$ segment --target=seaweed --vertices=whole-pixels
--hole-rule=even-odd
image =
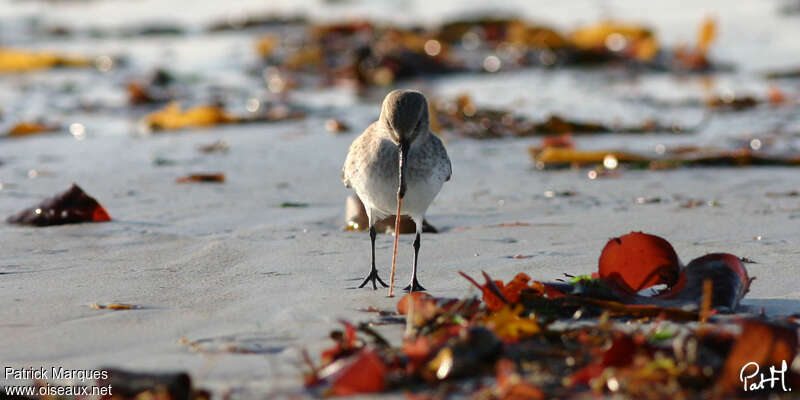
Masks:
[[[68,190],[7,218],[7,223],[37,226],[41,227],[45,226],[89,222],[109,222],[111,218],[105,208],[92,197],[85,193],[77,184],[73,184]]]
[[[587,151],[570,148],[547,146],[532,146],[527,148],[535,166],[540,169],[553,168],[595,166],[604,167],[608,170],[612,170],[621,165],[625,165],[631,168],[644,168],[656,170],[684,167],[713,167],[772,166],[793,167],[800,166],[800,154],[786,153],[772,153],[745,148],[731,150],[710,148],[697,148],[685,149],[677,152],[667,151],[660,155],[653,155],[617,150],[595,150]]]
[[[197,173],[181,177],[176,179],[176,183],[224,183],[226,178],[224,173]]]
[[[797,356],[797,324],[789,319],[768,322],[752,315],[733,320],[722,315],[734,311],[751,282],[740,259],[728,254],[712,254],[697,258],[684,268],[669,242],[657,236],[636,232],[610,240],[601,255],[597,275],[572,277],[568,282],[538,282],[521,272],[508,282],[493,280],[485,272],[483,285],[462,272],[463,276],[482,292],[482,298],[439,298],[420,292],[410,293],[399,300],[397,310],[406,317],[406,330],[401,344],[394,346],[383,336],[361,339],[355,326],[343,321],[346,330],[332,333],[335,345],[321,354],[322,364],[316,366],[306,354],[306,384],[312,394],[337,395],[405,391],[411,399],[452,394],[469,395],[473,398],[531,399],[618,396],[625,398],[729,398],[743,396],[749,387],[741,387],[740,371],[751,358],[761,365],[778,367]],[[800,382],[796,371],[785,368],[785,387]],[[640,289],[664,284],[667,288],[652,296],[639,295]],[[779,398],[790,398],[778,387],[763,388]],[[494,377],[486,386],[483,377]]]
[[[143,118],[140,124],[141,130],[145,133],[150,133],[162,131],[171,131],[195,128],[202,128],[226,124],[234,124],[268,122],[274,122],[288,120],[305,118],[305,112],[297,108],[284,104],[267,105],[261,106],[259,103],[259,108],[250,114],[244,115],[236,115],[229,112],[219,105],[202,105],[183,110],[179,102],[171,102],[164,108],[149,114]]]
[[[562,135],[630,134],[660,133],[679,134],[695,133],[696,127],[686,127],[675,124],[663,124],[653,120],[647,120],[638,125],[609,125],[592,121],[570,120],[554,113],[541,122],[537,122],[505,110],[477,107],[469,96],[462,95],[451,101],[435,101],[432,107],[432,124],[437,131],[477,139],[494,139],[508,137],[544,136],[548,144],[560,147],[571,147],[571,139]]]

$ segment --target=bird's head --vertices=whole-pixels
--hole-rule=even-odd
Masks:
[[[402,200],[406,191],[406,177],[405,172],[410,145],[418,138],[426,134],[429,130],[429,120],[427,100],[423,94],[417,91],[401,90],[394,90],[387,95],[383,101],[380,120],[384,125],[394,143],[398,146],[399,154],[399,179],[398,198]]]
[[[399,146],[403,145],[410,146],[416,138],[421,136],[429,130],[429,123],[428,104],[424,95],[418,91],[404,90],[394,90],[387,95],[383,101],[380,119],[385,125],[392,140]]]

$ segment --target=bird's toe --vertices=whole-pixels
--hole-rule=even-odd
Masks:
[[[407,292],[426,291],[426,290],[419,282],[415,280],[403,289],[403,290]]]
[[[359,286],[359,288],[363,288],[365,286],[370,282],[371,282],[374,290],[377,290],[377,283],[380,283],[384,287],[389,287],[378,275],[377,270],[373,269],[362,282]]]

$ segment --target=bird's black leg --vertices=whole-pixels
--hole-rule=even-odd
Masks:
[[[375,264],[375,249],[376,231],[374,226],[370,226],[369,232],[371,241],[371,271],[360,285],[359,288],[364,287],[367,283],[371,281],[374,290],[377,290],[377,286],[376,281],[380,283],[384,287],[389,287],[386,283],[379,278]]]
[[[418,282],[417,276],[418,258],[418,254],[420,246],[420,233],[421,232],[417,231],[415,240],[413,244],[414,250],[414,260],[412,272],[412,278],[411,283],[403,289],[408,292],[421,291],[427,290]]]

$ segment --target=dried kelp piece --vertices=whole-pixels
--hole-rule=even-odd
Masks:
[[[363,231],[369,229],[368,218],[365,207],[356,194],[348,196],[346,203],[345,214],[346,224],[345,229],[351,231]],[[390,216],[375,223],[375,228],[378,233],[394,234],[396,216]],[[406,216],[402,216],[400,223],[400,233],[405,234],[416,233],[416,225],[410,217]],[[428,223],[427,219],[423,219],[423,232],[428,233],[438,233],[437,229]]]
[[[495,366],[495,374],[497,385],[497,397],[502,400],[544,400],[546,397],[545,393],[531,383],[524,380],[522,373],[518,371],[515,363],[509,359],[500,359]]]
[[[678,158],[674,162],[684,165],[715,166],[748,166],[752,165],[773,166],[800,166],[800,154],[769,154],[757,152],[747,148],[743,149],[727,151],[707,152],[702,151],[697,154],[686,154],[682,157]],[[670,162],[672,160],[659,160],[660,163]]]
[[[659,45],[655,36],[648,28],[640,25],[610,21],[605,21],[593,25],[589,25],[578,29],[569,34],[570,41],[579,50],[595,53],[596,59],[629,58],[641,61],[652,61],[659,52]]]
[[[678,281],[681,270],[681,265],[677,255],[669,242],[660,237],[640,232],[634,232],[609,240],[603,250],[599,260],[598,274],[601,279],[611,282],[618,288],[629,294],[633,295],[642,290],[660,284],[665,284],[670,287],[674,286]]]
[[[409,321],[416,326],[421,326],[432,319],[443,314],[449,314],[465,316],[469,316],[473,315],[478,311],[479,301],[472,299],[461,300],[453,298],[444,298],[434,297],[422,292],[412,292],[402,297],[397,306],[398,313],[402,315],[406,315]]]
[[[659,317],[681,321],[688,320],[693,321],[698,319],[698,313],[677,308],[685,303],[675,301],[671,302],[659,298],[631,295],[628,291],[618,288],[613,282],[587,276],[580,276],[571,278],[569,283],[533,281],[528,288],[520,291],[518,303],[524,305],[525,310],[550,318],[600,317],[604,312],[615,317],[646,318]],[[487,304],[487,309],[497,308],[490,300]]]
[[[281,208],[305,208],[309,207],[309,203],[299,202],[283,202],[279,204],[280,209]]]
[[[7,223],[43,226],[88,222],[103,222],[112,220],[107,211],[93,198],[84,192],[77,184],[73,184],[68,190],[52,198],[45,200],[33,207],[24,210],[7,218]]]
[[[532,336],[542,331],[536,316],[522,315],[524,309],[522,305],[517,304],[513,307],[507,305],[488,316],[483,319],[483,323],[495,333],[499,338],[508,343],[514,343],[524,338]]]
[[[483,300],[487,305],[490,310],[495,311],[500,309],[507,305],[511,305],[512,304],[504,295],[500,286],[504,285],[502,281],[494,281],[490,279],[489,275],[482,271],[482,273],[486,282],[484,285],[479,284],[473,279],[462,271],[458,273],[483,292]]]
[[[254,14],[241,12],[243,13],[232,13],[225,19],[211,23],[206,29],[209,32],[214,32],[237,31],[247,29],[259,28],[278,27],[284,28],[291,25],[304,25],[308,23],[307,19],[302,16],[281,16],[270,14]]]
[[[608,133],[623,134],[639,134],[657,132],[665,132],[677,134],[694,132],[694,128],[675,125],[665,125],[653,120],[647,120],[638,125],[611,125],[590,121],[569,120],[555,114],[551,115],[542,122],[536,122],[507,110],[477,107],[468,95],[460,95],[453,101],[435,101],[432,105],[432,121],[436,122],[436,130],[476,139],[488,139],[510,137],[546,136],[545,141],[557,143],[554,147],[570,148],[573,144],[569,136],[554,138],[545,135],[563,135],[604,134]]]
[[[449,21],[437,28],[436,38],[441,41],[453,45],[459,45],[474,39],[485,41],[488,47],[494,47],[506,41],[516,45],[539,49],[558,49],[569,45],[567,39],[551,28],[541,25],[531,25],[522,20],[515,18],[475,17]],[[468,47],[473,43],[467,43]]]
[[[164,109],[151,113],[143,118],[140,126],[142,132],[147,133],[194,128],[203,128],[222,124],[272,122],[305,118],[305,112],[294,107],[284,104],[271,105],[267,104],[260,104],[258,109],[254,112],[246,115],[240,116],[230,113],[220,106],[214,105],[203,105],[183,110],[178,102],[171,102]]]
[[[716,20],[710,17],[706,17],[699,27],[697,41],[693,48],[689,48],[685,46],[677,46],[673,52],[672,56],[675,69],[683,69],[691,71],[706,71],[712,69],[713,65],[708,56],[710,48],[717,36]]]
[[[129,82],[126,87],[128,95],[128,102],[133,105],[165,103],[173,100],[176,96],[175,90],[173,86],[175,79],[171,72],[160,68],[149,73],[147,77],[141,80],[134,80]]]
[[[142,85],[136,82],[129,82],[126,87],[128,95],[128,99],[129,103],[134,104],[146,104],[160,102],[154,96],[150,94],[148,90]]]
[[[706,106],[713,109],[723,111],[741,111],[753,108],[762,103],[761,101],[751,96],[735,97],[726,97],[718,96],[716,97],[712,97],[706,100]]]
[[[72,56],[50,52],[38,52],[5,48],[0,47],[0,73],[15,73],[39,70],[58,67],[88,67],[92,66],[91,60],[87,58],[79,56]]]
[[[600,376],[606,368],[610,367],[621,368],[627,367],[633,362],[636,352],[644,349],[640,342],[638,345],[631,336],[620,332],[618,332],[608,348],[596,362],[582,368],[569,377],[570,385],[583,384],[589,384],[591,380]]]
[[[388,369],[384,362],[377,354],[374,350],[366,348],[352,356],[350,360],[343,360],[347,363],[331,377],[332,385],[327,392],[332,395],[339,396],[345,396],[363,393],[373,393],[383,391],[386,386],[387,375]]]
[[[221,139],[209,144],[197,146],[197,150],[204,153],[212,153],[216,152],[227,153],[230,147],[230,145],[226,139]]]
[[[598,316],[603,315],[599,313],[607,313],[611,316],[616,317],[624,317],[640,319],[643,318],[659,318],[676,321],[696,321],[700,319],[700,314],[695,311],[686,310],[675,305],[671,305],[656,298],[648,298],[641,296],[632,299],[642,301],[643,304],[630,304],[625,302],[610,300],[595,299],[590,297],[565,295],[557,301],[564,307],[572,307],[581,306],[575,310],[587,310],[586,314]],[[585,306],[592,306],[591,310]]]
[[[60,131],[61,127],[56,124],[50,124],[42,122],[37,122],[22,122],[18,123],[9,129],[5,136],[6,137],[21,137],[45,133],[51,133]]]
[[[613,160],[614,166],[621,164],[626,164],[635,166],[640,165],[646,166],[653,160],[643,156],[627,152],[611,150],[609,151],[600,150],[586,151],[560,147],[544,147],[530,146],[528,150],[537,168],[541,169],[546,168],[553,168],[573,166],[604,165],[607,160]]]
[[[93,303],[89,306],[94,309],[98,309],[121,310],[128,310],[137,309],[140,307],[135,305],[122,303],[113,303],[105,304]]]
[[[268,34],[258,37],[254,46],[256,51],[261,58],[265,60],[269,59],[275,49],[279,47],[280,41],[280,36],[273,34]]]
[[[306,386],[311,387],[326,386],[324,392],[331,395],[351,395],[361,393],[369,393],[382,391],[386,387],[387,381],[388,366],[377,351],[382,347],[386,347],[384,342],[381,347],[373,348],[357,337],[357,328],[345,321],[341,321],[345,328],[345,332],[339,331],[331,331],[331,337],[336,343],[334,347],[323,351],[322,356],[323,365],[319,367],[314,366],[309,359],[310,372],[306,377]]]
[[[744,265],[740,259],[732,254],[722,253],[715,253],[703,256],[691,261],[682,272],[679,280],[673,288],[667,292],[661,294],[659,298],[691,302],[695,302],[703,296],[703,285],[708,281],[711,285],[711,300],[710,307],[730,311],[735,310],[741,300],[749,290],[750,283],[754,278],[750,278]]]
[[[490,369],[502,353],[503,344],[492,331],[482,326],[472,326],[459,331],[459,335],[450,339],[446,345],[428,362],[422,378],[433,381],[438,381],[472,376]]]
[[[330,337],[336,342],[335,346],[322,352],[322,359],[324,363],[329,364],[339,359],[350,355],[364,347],[365,343],[357,338],[357,329],[347,321],[340,321],[345,328],[345,331],[332,331]]]
[[[797,103],[797,99],[793,96],[788,95],[775,84],[771,84],[763,95],[751,95],[729,92],[725,92],[707,95],[704,99],[690,98],[675,100],[666,100],[654,98],[650,96],[635,97],[627,99],[632,102],[640,103],[644,103],[656,108],[683,108],[681,109],[702,107],[706,108],[708,111],[699,125],[705,124],[710,118],[712,114],[709,112],[739,112],[753,109],[759,107],[770,107],[774,109],[786,105],[793,105]]]
[[[179,103],[173,102],[162,110],[157,111],[146,116],[143,122],[149,131],[174,130],[193,127],[204,127],[227,123],[235,122],[236,118],[228,114],[223,108],[216,106],[199,106],[183,111]]]
[[[169,400],[193,400],[210,399],[210,393],[194,388],[188,373],[169,373],[157,374],[132,372],[111,368],[100,368],[108,374],[106,378],[97,380],[97,386],[108,386],[112,387],[113,398],[125,400],[129,399],[154,398]]]
[[[615,168],[619,165],[627,165],[634,168],[667,169],[682,167],[709,166],[718,166],[734,167],[759,165],[770,166],[800,166],[800,154],[770,154],[746,148],[735,150],[727,150],[694,148],[676,153],[669,151],[665,151],[664,155],[656,156],[613,150],[595,150],[587,151],[566,148],[531,146],[528,150],[535,166],[540,169],[576,166],[590,166],[595,165]]]
[[[190,183],[194,182],[201,183],[224,183],[226,178],[224,173],[200,173],[198,174],[192,174],[182,177],[176,178],[176,183]]]

